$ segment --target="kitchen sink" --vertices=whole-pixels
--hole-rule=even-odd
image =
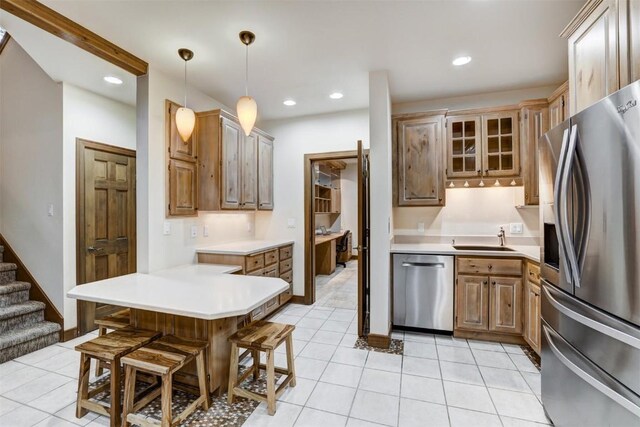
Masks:
[[[513,252],[514,250],[507,247],[495,246],[472,245],[452,245],[457,250],[483,251],[496,251]]]

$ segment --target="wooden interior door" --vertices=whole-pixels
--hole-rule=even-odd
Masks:
[[[358,319],[358,336],[364,336],[368,334],[369,319],[370,277],[370,252],[369,247],[370,197],[369,174],[369,155],[363,152],[362,141],[358,141],[357,151],[358,153],[357,163],[358,211]]]
[[[78,140],[77,195],[77,225],[78,285],[136,272],[136,200],[135,191],[136,169],[135,151],[105,145],[82,140]],[[78,302],[78,324],[79,334],[95,329],[94,320],[109,315],[120,308],[108,305]]]

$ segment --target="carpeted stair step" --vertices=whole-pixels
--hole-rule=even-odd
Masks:
[[[17,267],[15,263],[10,263],[0,262],[0,285],[1,285],[13,282],[16,280],[16,271]]]
[[[0,364],[8,361],[58,342],[59,338],[60,325],[50,322],[39,322],[39,323],[6,332],[0,334]]]
[[[29,300],[29,290],[31,286],[28,282],[12,282],[4,285],[0,285],[0,308],[7,307],[11,305],[23,303]]]
[[[37,301],[30,301],[22,303],[16,304],[6,307],[0,308],[0,335],[8,331],[33,325],[44,320],[44,314],[45,304]]]

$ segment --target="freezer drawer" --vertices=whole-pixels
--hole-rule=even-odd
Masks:
[[[607,314],[582,302],[576,298],[559,290],[543,280],[541,292],[542,296],[541,310],[543,319],[569,343],[587,358],[635,393],[640,395],[640,329]],[[543,354],[543,366],[545,361]]]
[[[454,277],[454,257],[450,256],[395,254],[393,260],[393,289],[394,325],[408,327],[448,331],[453,331]]]
[[[621,384],[582,355],[547,324],[543,320],[542,347],[542,399],[545,409],[555,426],[564,427],[601,427],[605,426],[626,427],[637,427],[640,423],[640,397]]]

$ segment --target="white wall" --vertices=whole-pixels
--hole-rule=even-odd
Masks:
[[[369,118],[371,147],[370,148],[370,194],[370,240],[369,245],[370,251],[370,333],[378,335],[388,335],[390,330],[391,297],[390,274],[390,243],[392,238],[391,227],[393,220],[392,204],[391,133],[391,107],[388,76],[386,71],[376,71],[369,74]]]
[[[275,207],[273,212],[256,212],[256,237],[261,238],[281,238],[295,240],[293,260],[294,295],[304,295],[304,155],[310,153],[357,150],[357,140],[363,140],[363,145],[368,148],[369,134],[369,118],[367,109],[303,117],[284,120],[263,122],[260,127],[274,136],[274,201]],[[289,218],[295,221],[295,228],[288,228],[287,222]]]
[[[63,244],[64,284],[63,291],[64,295],[77,284],[76,271],[76,138],[135,150],[136,140],[136,111],[134,106],[119,102],[77,87],[67,83],[63,83],[63,219],[63,227],[64,231]],[[64,316],[65,330],[77,326],[76,299],[64,298]]]
[[[0,230],[49,297],[59,312],[63,313],[63,295],[62,291],[63,275],[63,165],[62,86],[52,81],[12,38],[0,56],[0,171],[0,205],[1,219]],[[48,204],[53,204],[54,216],[47,216]]]
[[[183,98],[183,81],[173,80],[151,66],[148,75],[138,79],[138,102],[137,177],[138,270],[142,273],[195,262],[195,248],[203,245],[254,238],[255,229],[253,213],[200,213],[198,217],[179,219],[165,219],[166,204],[165,183],[166,166],[165,155],[165,99],[181,102]],[[188,94],[188,106],[196,111],[202,111],[224,107],[221,103],[191,88]],[[163,224],[167,220],[171,225],[171,235],[163,235]],[[198,227],[198,238],[190,238],[190,231],[192,224]],[[209,237],[203,237],[203,227],[206,223],[209,227]]]
[[[496,236],[500,227],[512,223],[523,223],[523,234],[512,235],[518,237],[530,237],[536,240],[539,236],[538,207],[516,208],[516,205],[522,205],[524,200],[524,187],[490,187],[481,189],[473,188],[463,188],[447,189],[446,200],[446,207],[400,207],[394,208],[394,235],[401,235],[458,238],[459,243],[461,237]],[[418,223],[424,223],[424,232],[418,231]],[[508,236],[511,236],[509,228],[505,227]]]
[[[358,237],[358,208],[357,163],[349,163],[344,170],[341,171],[341,208],[340,221],[342,230],[350,230],[352,234],[352,245],[357,247]],[[357,250],[353,249],[353,254],[357,254]]]

